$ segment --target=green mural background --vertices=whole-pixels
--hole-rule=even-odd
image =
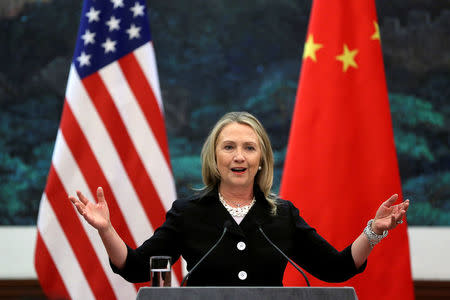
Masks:
[[[278,192],[301,64],[301,57],[312,1],[265,0],[245,1],[194,0],[188,1],[149,1],[151,26],[166,116],[171,159],[179,197],[190,194],[191,188],[201,186],[200,148],[210,128],[219,117],[229,110],[246,110],[256,115],[264,124],[272,140],[275,153],[275,192]],[[0,225],[32,225],[36,223],[38,207],[45,184],[64,99],[64,94],[78,27],[81,9],[81,0],[24,1],[1,1],[0,6],[0,141]],[[408,220],[411,225],[450,226],[450,163],[449,142],[450,50],[448,37],[450,32],[450,1],[394,0],[390,1],[376,1],[381,34],[395,139],[404,195],[412,199]]]

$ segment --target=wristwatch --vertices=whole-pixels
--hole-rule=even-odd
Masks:
[[[376,244],[377,244],[384,238],[388,235],[388,230],[384,230],[382,234],[380,235],[376,234],[372,229],[372,224],[374,220],[375,219],[372,219],[368,221],[367,225],[363,231],[367,238],[372,249]]]

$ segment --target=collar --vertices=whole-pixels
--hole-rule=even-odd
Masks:
[[[245,237],[246,233],[253,233],[261,226],[272,221],[273,217],[270,213],[270,207],[263,193],[260,189],[258,185],[254,184],[254,194],[256,201],[255,203],[239,225],[235,221],[220,201],[218,195],[218,186],[216,186],[210,191],[199,197],[199,204],[208,206],[208,210],[211,212],[206,216],[205,221],[212,226],[218,227],[222,229],[227,220],[231,222],[231,226],[229,226],[229,232],[238,235]]]

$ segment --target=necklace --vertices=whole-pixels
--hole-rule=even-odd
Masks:
[[[219,192],[219,199],[220,201],[231,215],[234,217],[243,217],[247,214],[250,209],[254,204],[256,201],[254,196],[252,200],[248,205],[242,206],[238,205],[238,207],[233,207],[228,204],[224,199],[222,195]],[[236,205],[234,202],[232,203]]]

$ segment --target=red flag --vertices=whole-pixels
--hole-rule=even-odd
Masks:
[[[395,192],[401,196],[401,187],[394,142],[375,5],[374,0],[332,1],[316,0],[313,5],[303,57],[303,61],[281,187],[281,196],[292,201],[299,208],[301,216],[338,250],[342,250],[360,235],[368,220],[373,218],[379,205]],[[339,285],[354,286],[359,299],[414,299],[406,225],[400,225],[371,252],[365,272]],[[304,284],[296,272],[287,271],[284,283],[290,285]],[[312,286],[330,285],[311,277]]]
[[[81,218],[67,198],[68,194],[74,195],[76,190],[80,190],[94,202],[97,186],[103,186],[110,211],[111,220],[119,234],[129,246],[135,247],[145,241],[164,220],[164,216],[176,196],[169,157],[163,110],[153,48],[144,0],[128,2],[118,1],[88,1],[84,3],[76,46],[68,80],[64,108],[53,155],[47,183],[40,205],[37,227],[38,231],[35,258],[35,267],[42,287],[48,298],[69,299],[132,299],[136,297],[138,287],[126,281],[112,272],[106,252],[96,231]],[[181,271],[179,267],[175,272],[181,279]]]

